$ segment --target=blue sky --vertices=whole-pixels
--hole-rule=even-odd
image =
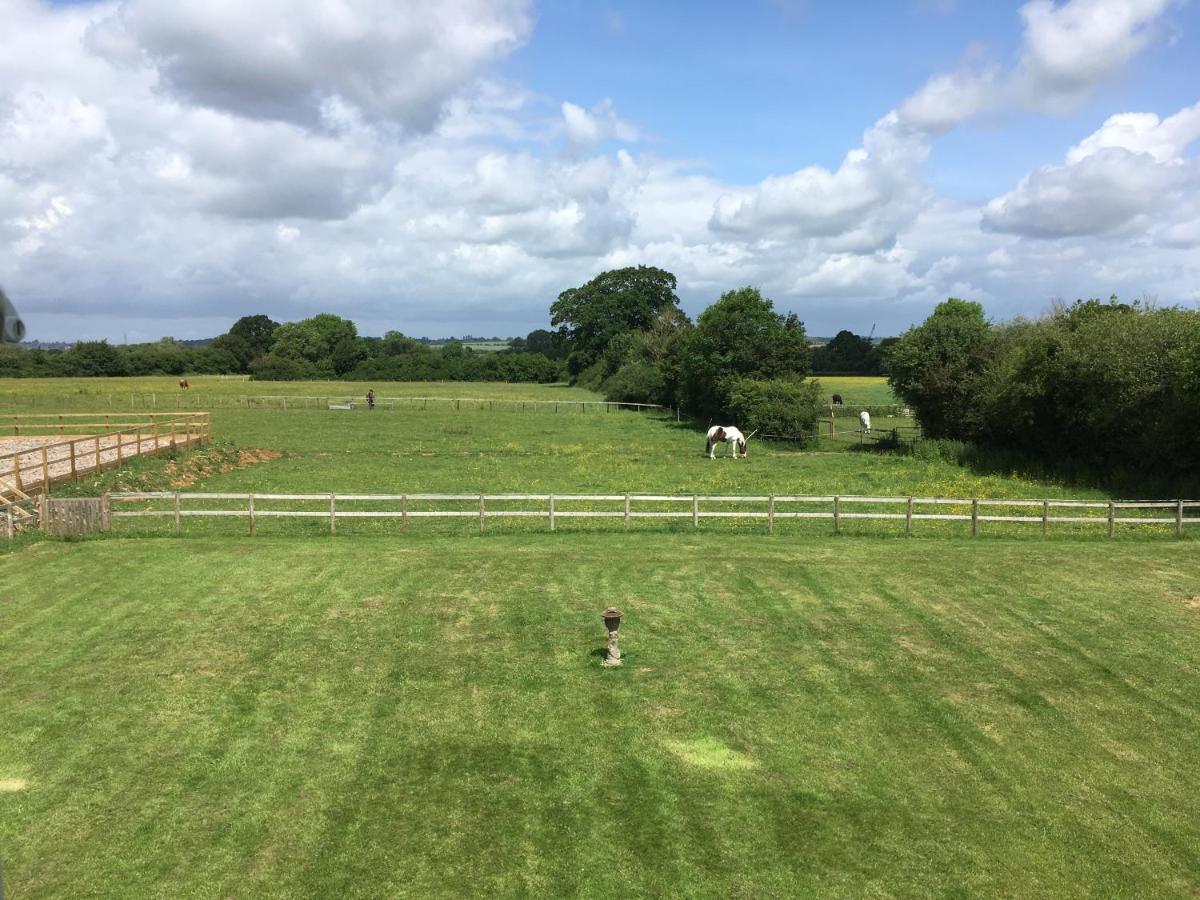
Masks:
[[[1053,298],[1118,295],[1200,304],[1200,4],[1167,0],[1035,0],[1026,4],[930,0],[848,4],[798,0],[667,3],[534,3],[529,0],[345,0],[336,6],[214,0],[201,5],[128,0],[88,3],[0,0],[7,29],[0,36],[0,279],[39,339],[208,337],[242,314],[264,312],[282,321],[329,310],[356,320],[363,334],[519,334],[544,324],[556,293],[608,268],[645,262],[677,273],[685,307],[693,316],[725,290],[753,283],[820,335],[845,327],[897,334],[950,294],[978,299],[995,318],[1039,314]]]

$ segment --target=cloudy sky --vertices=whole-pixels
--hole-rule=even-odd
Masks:
[[[1198,306],[1200,294],[1200,4],[1168,0],[1042,0],[1012,5],[986,0],[611,2],[499,0],[241,0],[0,1],[0,278],[36,339],[202,337],[223,332],[239,315],[262,312],[286,321],[328,310],[354,319],[363,334],[520,334],[544,325],[554,296],[605,269],[645,262],[676,272],[685,306],[693,315],[726,290],[751,283],[806,321],[810,333],[897,333],[949,295],[977,299],[996,318],[1043,312],[1052,298],[1117,295]]]

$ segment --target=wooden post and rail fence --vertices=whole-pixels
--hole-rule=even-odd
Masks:
[[[960,522],[969,524],[969,535],[978,537],[985,522],[1038,526],[1044,538],[1055,524],[1094,525],[1113,537],[1117,526],[1163,525],[1181,538],[1189,526],[1200,524],[1200,500],[1116,501],[1029,499],[768,495],[429,493],[305,493],[113,492],[102,497],[55,500],[43,496],[38,505],[38,518],[48,530],[63,534],[75,517],[84,526],[106,528],[116,520],[167,518],[177,533],[186,517],[242,519],[248,532],[254,535],[258,521],[273,518],[324,520],[331,534],[336,533],[339,519],[396,519],[406,531],[411,520],[430,518],[476,519],[482,532],[490,520],[516,517],[542,519],[551,532],[566,519],[621,519],[626,530],[638,519],[685,519],[697,530],[704,519],[763,519],[767,533],[773,534],[779,520],[830,520],[836,533],[850,520],[881,520],[902,523],[907,536],[918,522]]]
[[[672,413],[670,408],[656,404],[606,400],[493,398],[437,396],[375,396],[376,409],[453,409],[562,412],[611,412],[622,409],[643,412],[657,410]],[[280,409],[284,410],[325,409],[332,405],[343,408],[349,405],[365,409],[368,403],[363,395],[328,394],[318,395],[231,395],[191,390],[162,396],[162,406],[195,410],[227,408],[238,409]],[[109,410],[124,406],[157,411],[160,398],[157,393],[132,393],[128,394],[92,394],[80,400]],[[73,401],[56,395],[7,395],[4,403],[42,409]]]
[[[83,413],[3,415],[0,419],[0,504],[24,500],[34,493],[47,493],[54,483],[72,480],[121,465],[133,457],[157,454],[163,450],[212,442],[211,414],[205,411],[138,414],[122,413],[110,415]],[[34,445],[8,449],[6,437],[22,444],[34,439]],[[37,439],[57,437],[63,440],[44,442]]]

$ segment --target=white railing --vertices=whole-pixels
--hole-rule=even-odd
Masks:
[[[390,494],[372,493],[257,493],[124,492],[105,495],[108,504],[151,503],[155,508],[112,509],[111,518],[172,518],[177,529],[185,517],[235,517],[245,519],[252,534],[258,518],[310,518],[327,520],[331,532],[336,532],[338,520],[360,518],[399,519],[406,528],[410,518],[476,518],[482,531],[489,519],[516,517],[544,518],[552,531],[558,520],[572,518],[621,518],[627,529],[634,519],[690,519],[697,529],[701,519],[765,519],[768,532],[773,532],[776,520],[803,519],[831,520],[837,532],[845,520],[886,520],[904,523],[906,533],[911,533],[914,522],[935,521],[969,522],[971,536],[977,535],[982,523],[1010,523],[1040,525],[1043,536],[1053,524],[1090,524],[1105,527],[1110,538],[1118,525],[1170,525],[1182,537],[1186,526],[1200,524],[1200,517],[1186,514],[1200,509],[1200,500],[1120,501],[1093,501],[1062,499],[979,499],[908,497],[765,495],[433,493]],[[240,502],[240,508],[195,508],[194,503],[212,504],[228,501]],[[1068,511],[1076,514],[1054,516],[1051,511]],[[577,508],[584,503],[601,508]]]

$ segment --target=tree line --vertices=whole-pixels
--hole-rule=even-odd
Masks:
[[[359,336],[354,322],[326,312],[301,321],[281,324],[264,315],[243,316],[226,332],[202,347],[188,346],[170,338],[151,343],[112,345],[105,341],[81,341],[62,351],[15,347],[0,349],[0,377],[66,377],[216,374],[248,374],[256,380],[297,380],[324,379],[414,381],[456,380],[554,383],[564,378],[564,362],[555,337],[548,330],[538,330],[501,351],[475,351],[454,341],[434,346],[391,330],[381,338]]]
[[[996,450],[1017,461],[1036,460],[1043,468],[1077,478],[1120,486],[1154,486],[1165,492],[1196,488],[1195,462],[1200,456],[1200,311],[1121,302],[1115,298],[1060,304],[1044,317],[989,323],[980,304],[952,298],[940,304],[922,324],[905,332],[888,352],[889,380],[896,394],[912,407],[927,437],[960,442],[997,460]]]
[[[793,314],[777,313],[771,300],[751,286],[727,291],[692,322],[680,306],[675,275],[657,267],[637,266],[602,273],[582,286],[562,292],[551,307],[551,321],[565,351],[567,372],[574,383],[601,392],[608,400],[653,403],[680,410],[703,422],[737,422],[741,428],[808,441],[815,437],[817,420],[825,402],[818,383],[806,379],[812,368],[813,353],[802,322]]]

